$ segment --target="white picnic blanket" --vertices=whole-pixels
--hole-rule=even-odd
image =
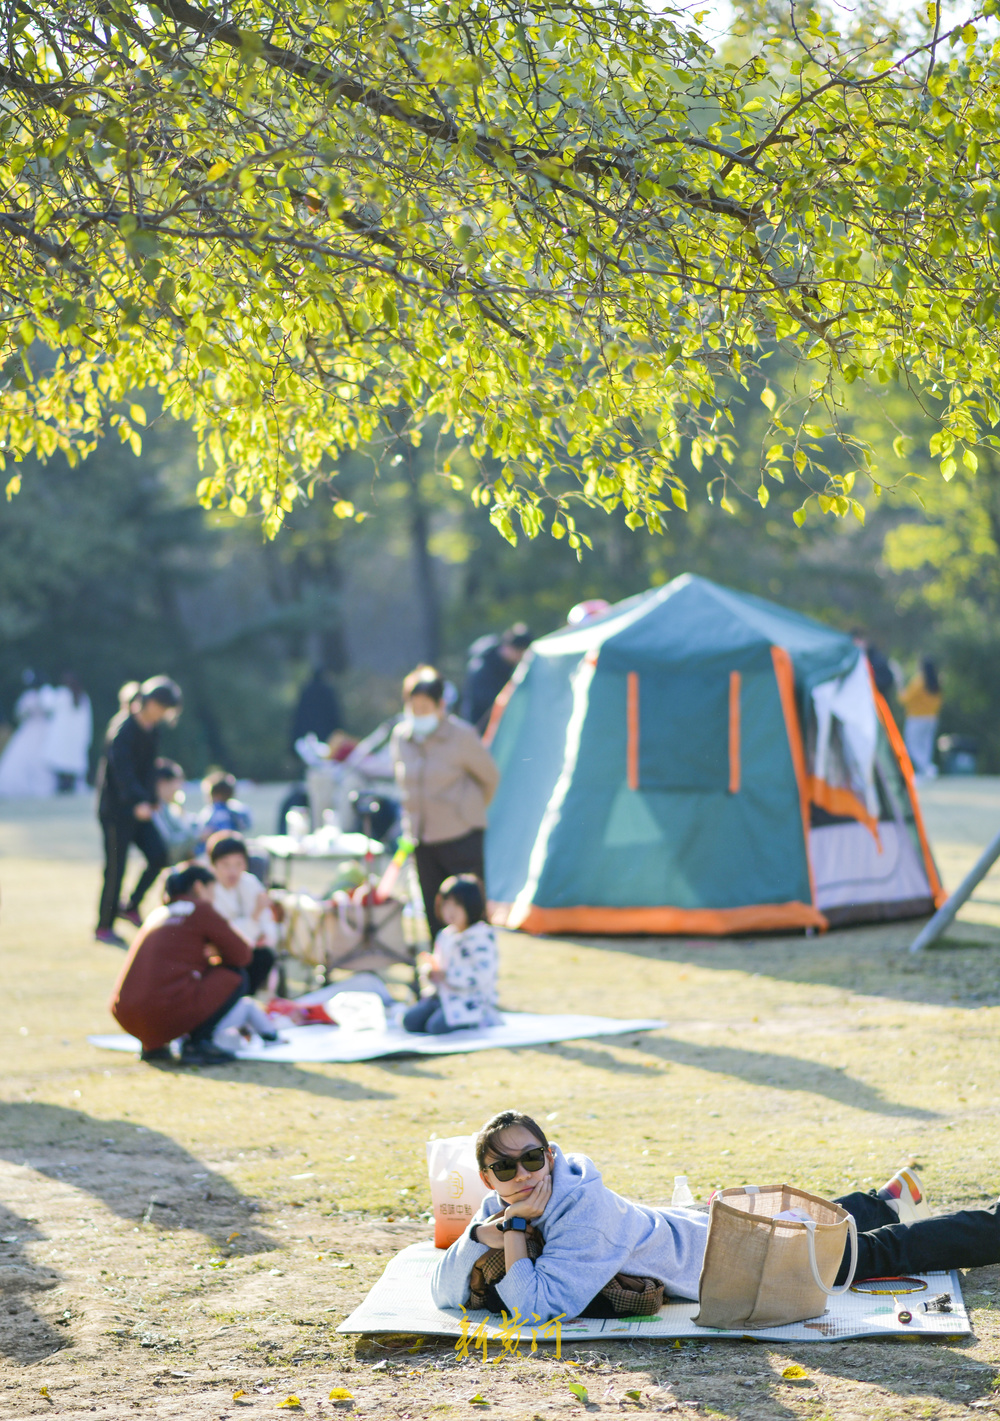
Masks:
[[[384,1030],[350,1031],[331,1025],[279,1027],[281,1039],[278,1044],[249,1046],[238,1053],[239,1059],[288,1063],[349,1063],[400,1054],[441,1055],[537,1045],[560,1041],[652,1030],[664,1027],[666,1022],[655,1019],[624,1020],[597,1016],[520,1013],[503,1013],[501,1025],[458,1031],[438,1036],[409,1033],[399,1027],[387,1026]],[[108,1050],[138,1052],[141,1043],[127,1034],[89,1035],[89,1044]]]
[[[743,1333],[698,1327],[692,1320],[699,1308],[695,1301],[668,1301],[654,1317],[564,1320],[558,1325],[561,1342],[616,1338],[670,1339],[696,1337],[708,1340],[746,1336],[761,1341],[838,1341],[855,1337],[906,1336],[938,1339],[972,1333],[957,1272],[919,1275],[928,1288],[899,1299],[914,1315],[909,1325],[897,1321],[893,1297],[849,1292],[833,1297],[823,1316],[790,1325]],[[482,1311],[441,1310],[431,1298],[430,1278],[440,1253],[429,1240],[406,1247],[390,1260],[384,1273],[361,1304],[336,1330],[341,1333],[399,1333],[455,1337],[481,1347],[483,1338],[511,1340],[512,1324]],[[529,1322],[519,1327],[521,1348],[529,1348],[533,1342],[557,1341],[554,1325],[544,1327]],[[923,1313],[916,1310],[920,1300],[945,1292],[951,1293],[952,1313]]]

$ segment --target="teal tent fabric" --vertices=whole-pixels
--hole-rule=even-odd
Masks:
[[[489,898],[500,904],[556,909],[584,906],[618,908],[734,909],[754,905],[812,903],[799,791],[772,655],[774,645],[790,655],[798,694],[853,667],[860,653],[850,637],[754,596],[730,591],[698,576],[688,575],[622,603],[584,627],[563,629],[539,640],[519,672],[491,746],[502,773],[485,840]],[[730,685],[738,672],[739,788],[730,789]],[[629,786],[629,676],[636,702],[638,787]]]

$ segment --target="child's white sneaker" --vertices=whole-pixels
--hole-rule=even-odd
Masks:
[[[900,1170],[881,1188],[877,1192],[877,1196],[885,1202],[897,1215],[901,1223],[910,1224],[920,1220],[930,1218],[931,1214],[920,1178],[913,1166],[907,1166]]]

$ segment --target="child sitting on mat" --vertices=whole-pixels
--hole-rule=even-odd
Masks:
[[[488,1120],[475,1140],[482,1181],[491,1189],[468,1228],[439,1259],[431,1282],[434,1301],[438,1307],[459,1308],[469,1305],[473,1268],[491,1250],[503,1250],[502,1275],[490,1285],[503,1310],[545,1322],[557,1317],[608,1316],[601,1293],[619,1273],[658,1279],[669,1295],[696,1300],[708,1232],[709,1214],[691,1210],[635,1204],[606,1187],[595,1164],[583,1154],[563,1154],[532,1118],[509,1109]],[[907,1167],[876,1193],[854,1192],[835,1201],[856,1219],[858,1230],[857,1280],[985,1266],[1000,1262],[1000,1219],[997,1205],[930,1218],[918,1175]],[[846,1249],[838,1281],[846,1279],[850,1253]]]
[[[485,921],[485,895],[479,879],[469,873],[448,878],[442,885],[436,900],[436,913],[446,925],[437,936],[433,954],[422,954],[419,963],[424,981],[436,990],[408,1009],[403,1018],[404,1029],[415,1033],[441,1034],[461,1029],[498,1024],[500,1017],[495,1005],[498,958],[495,929]]]

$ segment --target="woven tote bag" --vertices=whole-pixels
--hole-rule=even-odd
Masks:
[[[858,1263],[856,1221],[840,1206],[786,1184],[725,1189],[718,1193],[711,1204],[708,1239],[700,1279],[698,1325],[723,1329],[751,1329],[785,1325],[817,1316],[825,1310],[828,1297],[849,1289]],[[848,1279],[838,1289],[833,1286],[849,1237],[852,1253]],[[809,1216],[803,1221],[773,1217],[793,1209]]]

